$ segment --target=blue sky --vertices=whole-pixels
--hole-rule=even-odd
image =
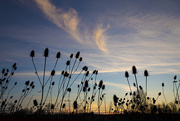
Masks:
[[[176,0],[139,0],[138,2],[133,0],[90,0],[86,1],[82,0],[59,0],[61,1],[49,0],[2,0],[0,3],[0,13],[1,17],[0,22],[0,69],[5,68],[10,68],[13,63],[16,62],[18,69],[15,74],[14,81],[18,80],[23,82],[27,80],[37,80],[29,54],[31,50],[36,50],[36,62],[39,68],[39,71],[43,69],[42,54],[45,48],[48,47],[50,51],[50,56],[48,61],[49,67],[47,68],[51,71],[51,66],[55,61],[55,56],[58,51],[62,52],[61,65],[64,65],[70,54],[80,51],[83,58],[83,62],[80,66],[87,65],[92,72],[95,69],[99,70],[98,80],[102,79],[107,85],[107,94],[110,102],[114,93],[120,96],[120,97],[124,95],[128,88],[126,80],[123,73],[128,70],[131,74],[131,66],[136,65],[138,72],[139,83],[144,86],[145,84],[145,79],[142,72],[146,69],[149,71],[150,75],[148,83],[149,95],[152,96],[156,95],[161,89],[161,83],[164,82],[168,101],[171,101],[173,97],[172,94],[172,83],[174,75],[180,76],[180,13],[180,1]],[[131,86],[134,81],[133,75],[131,75]],[[63,66],[59,66],[59,72]],[[159,99],[163,102],[163,97]]]

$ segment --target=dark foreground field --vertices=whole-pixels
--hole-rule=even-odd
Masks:
[[[81,121],[180,121],[180,114],[173,114],[175,115],[169,114],[116,114],[106,115],[88,114],[83,114],[73,115],[75,114],[69,115],[8,115],[2,114],[4,115],[0,115],[0,120],[3,121],[9,121],[7,120],[16,121],[14,120],[21,121],[41,121],[39,120],[46,121]]]

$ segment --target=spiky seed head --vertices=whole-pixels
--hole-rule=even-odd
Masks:
[[[88,80],[86,80],[85,83],[85,87],[88,87]]]
[[[44,57],[48,57],[49,53],[49,49],[47,47],[44,51]]]
[[[96,72],[96,70],[94,70],[93,73],[94,75]]]
[[[132,72],[133,74],[137,74],[137,70],[135,66],[132,67]]]
[[[54,76],[55,74],[55,70],[52,70],[51,72],[51,76]]]
[[[32,85],[32,89],[34,89],[35,85]]]
[[[5,68],[2,69],[2,74],[6,73],[5,72]]]
[[[86,67],[85,65],[82,69],[82,70],[87,71],[88,69],[87,65]]]
[[[34,82],[32,81],[30,84],[30,86],[33,86]]]
[[[25,86],[26,84],[28,86],[30,82],[29,80],[25,82]]]
[[[98,74],[98,70],[96,70],[96,76]]]
[[[15,68],[16,67],[16,63],[14,63],[12,67]]]
[[[86,87],[83,87],[83,92],[86,92]]]
[[[70,92],[71,92],[71,88],[68,88],[67,91]]]
[[[113,100],[115,104],[117,103],[119,98],[115,95],[113,95]]]
[[[66,63],[67,66],[70,65],[70,61],[68,60]]]
[[[177,76],[175,74],[174,79],[175,81],[177,77]]]
[[[14,85],[17,85],[17,82],[15,82]]]
[[[70,58],[73,58],[73,54],[72,55],[71,53]]]
[[[129,94],[127,93],[124,95],[127,96]]]
[[[63,108],[65,108],[66,104],[65,106],[65,102],[62,107]]]
[[[51,109],[54,109],[54,104],[51,104]]]
[[[61,73],[61,75],[64,75],[64,69]]]
[[[76,100],[75,102],[74,100],[73,107],[75,109],[77,109],[77,105],[78,105]]]
[[[54,86],[55,82],[52,82],[52,86]]]
[[[80,53],[79,50],[76,54],[75,58],[77,58],[75,59],[79,58]]]
[[[139,86],[140,90],[143,90],[142,86]]]
[[[125,72],[125,77],[128,78],[129,76],[129,74],[126,70]]]
[[[102,88],[103,91],[105,89],[105,85],[103,85]]]
[[[80,56],[79,61],[82,61],[83,58],[81,57]]]
[[[36,99],[34,100],[33,101],[34,106],[37,106],[38,104],[37,100]]]
[[[90,90],[90,86],[88,89],[88,93]]]
[[[29,56],[33,58],[35,55],[35,51],[33,49],[30,54],[31,55]]]
[[[101,79],[98,86],[99,86],[100,89],[102,87],[103,83],[103,81]]]
[[[59,59],[61,55],[61,53],[59,51],[56,55],[56,58]]]
[[[149,76],[148,71],[146,69],[144,72],[144,76],[147,76],[145,77]]]
[[[15,100],[14,103],[17,103],[17,100]]]
[[[159,92],[158,94],[160,97],[161,93],[161,92]]]
[[[162,87],[164,87],[164,83],[162,83]]]
[[[137,84],[133,83],[134,87],[136,87],[136,85]]]

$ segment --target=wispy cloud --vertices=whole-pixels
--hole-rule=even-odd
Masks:
[[[109,25],[105,28],[104,29],[102,24],[99,24],[94,31],[94,39],[99,49],[103,51],[107,52],[106,44],[106,40],[107,38],[105,34],[105,33],[109,28],[110,26]]]
[[[128,85],[123,84],[119,84],[110,82],[104,81],[104,84],[110,86],[111,86],[122,89],[124,91],[129,92],[130,90]],[[132,85],[131,88],[132,90],[136,90],[135,89]]]
[[[70,7],[68,11],[66,11],[60,8],[58,8],[54,5],[48,0],[35,0],[38,6],[51,22],[52,22],[56,25],[70,34],[75,40],[84,45],[91,44],[96,44],[101,51],[107,52],[109,50],[107,50],[105,41],[107,37],[106,34],[106,32],[109,27],[108,25],[105,29],[102,24],[97,24],[97,25],[94,30],[91,31],[93,32],[88,32],[91,30],[87,30],[86,31],[87,27],[84,27],[83,30],[78,29],[80,28],[79,22],[80,24],[80,19],[76,10]]]

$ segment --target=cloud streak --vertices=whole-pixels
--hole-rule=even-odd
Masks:
[[[86,27],[81,31],[80,32],[80,27],[79,22],[80,24],[80,19],[76,10],[72,8],[71,8],[67,11],[62,10],[64,9],[58,8],[54,5],[48,0],[35,0],[35,3],[36,2],[38,7],[39,7],[49,20],[60,28],[64,30],[70,34],[76,41],[84,45],[90,44],[92,45],[96,44],[99,49],[104,52],[105,52],[109,51],[107,50],[105,41],[107,37],[106,32],[108,30],[109,26],[108,25],[105,29],[102,24],[97,24],[97,25],[94,30],[91,31],[93,32],[88,32],[88,33],[86,32],[91,30],[85,30],[88,28]]]

